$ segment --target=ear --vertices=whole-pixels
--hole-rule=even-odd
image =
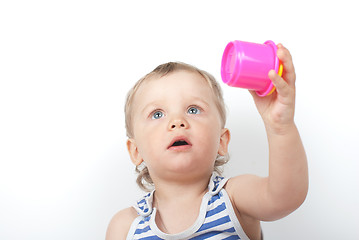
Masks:
[[[223,156],[227,154],[228,152],[228,147],[230,140],[230,132],[227,128],[223,128],[221,134],[219,147],[218,152],[219,155]]]
[[[133,163],[137,166],[139,166],[143,161],[143,160],[138,150],[135,140],[131,138],[127,140],[127,148],[131,159]]]

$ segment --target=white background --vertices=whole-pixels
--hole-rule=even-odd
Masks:
[[[0,239],[94,239],[104,239],[108,222],[117,211],[129,206],[143,194],[136,185],[134,167],[127,156],[123,108],[125,94],[136,81],[159,64],[169,61],[183,61],[209,71],[220,81],[220,64],[223,51],[228,41],[241,40],[261,43],[269,39],[283,43],[292,53],[297,73],[297,102],[296,121],[307,151],[310,175],[310,189],[305,203],[295,212],[282,220],[263,224],[265,239],[359,239],[359,153],[358,76],[359,36],[357,31],[359,20],[356,1],[101,1],[97,0],[29,1],[5,1],[0,2]],[[229,111],[228,128],[233,132],[230,146],[231,160],[225,171],[226,176],[247,173],[266,175],[268,168],[267,158],[268,152],[264,127],[247,90],[229,87],[221,83]]]

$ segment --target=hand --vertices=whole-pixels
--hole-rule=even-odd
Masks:
[[[278,44],[278,48],[277,55],[280,61],[283,65],[283,77],[281,77],[272,69],[268,74],[269,78],[273,83],[277,90],[270,95],[265,97],[258,97],[254,91],[249,91],[252,95],[255,102],[257,108],[265,124],[267,129],[276,132],[274,133],[279,133],[289,126],[294,124],[295,98],[295,84],[296,78],[295,71],[290,52],[281,44]]]

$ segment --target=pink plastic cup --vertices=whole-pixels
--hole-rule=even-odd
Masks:
[[[269,71],[273,69],[278,73],[279,67],[279,60],[277,56],[277,47],[273,41],[267,41],[263,44],[253,43],[235,40],[229,43],[226,47],[223,54],[221,68],[221,74],[223,82],[230,86],[243,88],[256,91],[257,95],[262,96],[266,96],[270,94],[274,91],[274,86],[268,76]]]

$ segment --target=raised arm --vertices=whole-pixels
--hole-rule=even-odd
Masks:
[[[232,179],[228,182],[227,190],[234,204],[238,211],[259,220],[275,220],[283,217],[292,212],[300,206],[306,198],[308,187],[308,172],[306,154],[298,131],[294,121],[295,99],[295,85],[296,77],[291,55],[286,48],[279,44],[277,54],[284,67],[283,78],[276,74],[274,70],[269,72],[269,76],[276,88],[276,92],[269,96],[262,98],[251,92],[258,110],[264,122],[268,139],[269,147],[269,175],[265,178],[249,175],[240,176]]]

